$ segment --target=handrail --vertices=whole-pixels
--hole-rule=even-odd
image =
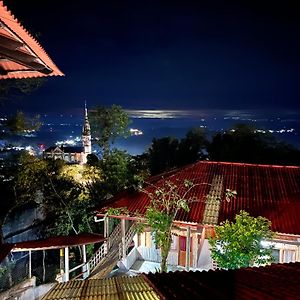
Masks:
[[[118,224],[114,229],[110,236],[108,237],[107,241],[108,245],[106,246],[108,246],[108,250],[112,247],[115,241],[118,241],[119,242],[121,238],[121,224]]]
[[[107,239],[99,248],[95,253],[91,259],[86,263],[87,269],[87,278],[91,272],[108,256],[108,252],[115,246],[119,246],[112,251],[119,251],[119,258],[123,257],[122,256],[122,247],[121,238],[122,240],[121,231],[121,224],[118,224],[114,229],[113,231]],[[134,236],[135,232],[134,226],[131,224],[125,235],[125,245],[126,251]]]

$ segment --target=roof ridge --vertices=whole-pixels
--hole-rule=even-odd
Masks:
[[[193,165],[200,163],[216,164],[227,165],[232,165],[249,166],[267,167],[284,168],[300,168],[300,166],[286,165],[267,164],[251,163],[233,162],[219,161],[218,161],[202,160],[194,163]]]
[[[20,28],[22,28],[29,37],[32,38],[45,54],[50,58],[46,51],[45,50],[39,42],[24,26],[20,20],[13,14],[11,10],[10,11],[6,5],[5,6],[3,0],[1,0],[0,3],[4,4],[2,5],[5,11],[11,16],[13,21],[15,21],[18,25],[19,23]],[[2,16],[1,19],[3,18],[9,20],[11,20]],[[17,36],[18,34],[14,32]],[[31,48],[30,49],[33,51]]]

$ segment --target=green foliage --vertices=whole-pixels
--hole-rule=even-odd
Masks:
[[[124,215],[128,215],[129,213],[128,209],[126,207],[123,207],[119,208],[108,208],[108,209],[105,215],[106,216],[112,215],[117,216]]]
[[[124,151],[113,149],[109,154],[99,161],[99,166],[101,170],[103,180],[99,187],[103,192],[109,195],[114,195],[124,189],[132,187],[136,189],[143,183],[144,173],[140,172],[135,167],[134,162],[129,154]]]
[[[232,269],[257,265],[262,265],[267,264],[273,261],[272,252],[272,248],[262,248],[261,241],[272,238],[274,234],[270,229],[271,223],[268,219],[261,217],[251,217],[246,211],[241,211],[240,214],[236,215],[235,223],[226,221],[215,227],[216,236],[210,239],[211,251],[212,257],[219,267],[227,269]]]
[[[27,132],[34,131],[38,130],[42,124],[40,121],[40,117],[41,116],[37,115],[32,118],[29,118],[25,116],[25,115],[22,111],[18,111],[14,116],[7,120],[5,126],[9,129],[11,133],[16,134],[22,134]]]
[[[97,180],[99,173],[95,172],[94,167],[82,166],[68,166],[61,160],[42,160],[25,153],[20,158],[20,166],[17,172],[15,190],[18,201],[23,203],[32,201],[42,206],[46,215],[45,232],[48,235],[57,235],[84,232],[92,232],[94,223],[92,214],[95,204],[89,197],[90,191],[90,186],[93,180]]]
[[[150,171],[152,175],[161,173],[165,171],[191,163],[195,162],[200,159],[205,159],[205,152],[208,142],[205,131],[200,128],[194,128],[189,130],[184,138],[180,140],[171,137],[155,138],[152,141],[151,147],[148,150],[148,156]]]
[[[99,106],[90,111],[89,115],[91,124],[92,131],[92,135],[98,139],[98,144],[103,150],[104,157],[109,154],[110,148],[110,143],[114,143],[116,138],[122,136],[128,136],[128,125],[130,124],[130,120],[127,113],[119,105],[113,105],[109,108]]]

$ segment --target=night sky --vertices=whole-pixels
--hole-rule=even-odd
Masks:
[[[86,98],[89,106],[118,104],[130,109],[245,109],[300,110],[300,20],[295,1],[239,1],[234,4],[227,1],[193,1],[198,3],[183,1],[122,1],[118,2],[89,0],[81,1],[44,0],[36,1],[5,0],[4,2],[30,31],[38,35],[38,39],[47,52],[61,70],[67,75],[63,78],[50,77],[39,90],[11,105],[33,112],[66,111],[81,107]]]

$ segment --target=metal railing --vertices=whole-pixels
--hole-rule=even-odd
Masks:
[[[136,233],[134,224],[131,224],[129,228],[126,233],[125,238],[125,249],[127,250],[129,246],[132,241],[135,234]],[[123,258],[122,257],[122,244],[119,244],[119,259]]]
[[[87,276],[84,277],[88,277],[91,272],[104,260],[107,255],[108,251],[115,245],[120,244],[121,238],[121,226],[122,225],[118,224],[113,231],[106,241],[105,241],[95,253],[91,259],[87,262]]]

